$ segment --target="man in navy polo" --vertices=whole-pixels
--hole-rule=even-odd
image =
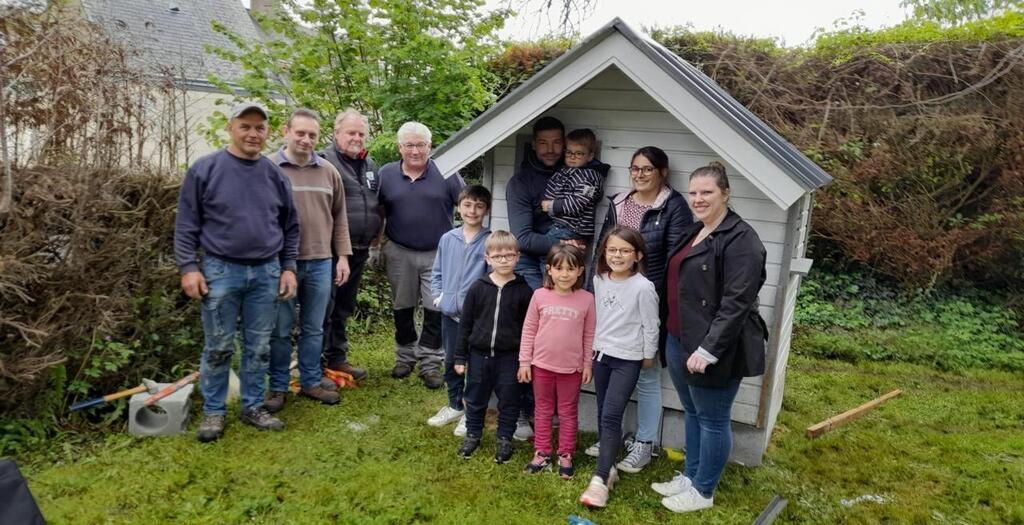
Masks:
[[[196,435],[202,443],[217,440],[223,435],[230,364],[241,317],[243,350],[240,369],[242,421],[259,429],[281,430],[284,424],[264,408],[264,378],[268,369],[271,335],[277,319],[277,300],[290,300],[296,293],[296,265],[299,243],[299,223],[289,180],[276,165],[261,153],[269,133],[268,112],[255,103],[241,103],[233,108],[227,128],[230,139],[229,147],[200,158],[189,168],[180,192],[174,239],[175,258],[182,274],[181,286],[188,297],[202,301],[201,311],[205,340],[200,369],[200,390],[204,398],[204,417]]]
[[[401,160],[387,164],[380,169],[379,201],[383,208],[386,220],[385,233],[388,241],[382,249],[392,293],[396,348],[396,364],[392,371],[393,378],[407,377],[418,363],[420,377],[428,388],[435,389],[444,384],[442,370],[444,352],[441,348],[441,313],[433,306],[430,285],[433,262],[441,236],[453,227],[453,211],[464,183],[458,172],[445,177],[429,157],[431,146],[431,131],[419,122],[407,122],[400,127],[397,134]],[[415,314],[418,303],[423,306],[423,325],[417,341]]]

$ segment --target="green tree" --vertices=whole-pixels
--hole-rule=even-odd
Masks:
[[[1024,10],[1024,2],[1017,0],[902,0],[900,5],[905,8],[910,8],[914,19],[937,22],[941,24],[955,25],[989,18],[1001,12]]]
[[[380,161],[396,157],[394,131],[403,122],[418,119],[433,130],[435,144],[452,134],[493,102],[494,77],[485,67],[496,48],[496,33],[501,27],[507,11],[483,12],[483,0],[319,0],[309,1],[283,0],[271,16],[258,15],[258,21],[269,38],[263,42],[246,41],[217,23],[213,28],[229,37],[237,49],[211,49],[215,54],[243,65],[247,75],[235,81],[245,97],[263,101],[274,114],[273,124],[277,125],[289,107],[303,106],[319,111],[329,131],[335,114],[348,106],[356,107],[369,117],[372,137],[370,151]],[[221,79],[211,78],[238,99],[243,96]],[[222,128],[222,118],[211,123],[210,131]]]

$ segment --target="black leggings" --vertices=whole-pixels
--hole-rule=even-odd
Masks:
[[[626,360],[597,353],[593,362],[593,378],[597,395],[600,453],[598,460],[596,475],[606,482],[611,469],[617,458],[622,442],[622,420],[626,406],[637,382],[642,365],[642,360]]]

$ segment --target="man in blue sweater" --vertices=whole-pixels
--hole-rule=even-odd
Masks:
[[[200,158],[189,168],[180,193],[174,239],[175,258],[181,272],[181,284],[186,296],[202,301],[201,313],[205,336],[200,368],[200,390],[204,398],[204,418],[196,434],[200,442],[216,441],[223,433],[229,370],[241,315],[243,351],[240,369],[242,421],[259,429],[281,430],[284,424],[264,408],[264,378],[268,369],[271,334],[276,322],[277,300],[290,300],[296,293],[296,265],[299,241],[299,223],[289,180],[275,164],[260,154],[269,134],[268,112],[256,103],[242,103],[233,107],[227,129],[231,141],[227,148]]]

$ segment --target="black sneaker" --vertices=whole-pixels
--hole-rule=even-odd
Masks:
[[[469,459],[479,446],[480,442],[480,438],[470,437],[465,437],[457,453],[462,459]]]
[[[497,441],[494,461],[499,464],[502,464],[510,460],[514,452],[514,446],[512,440],[508,438],[503,438],[499,437]]]
[[[245,423],[253,426],[260,430],[282,430],[284,426],[283,422],[268,412],[266,408],[262,406],[257,406],[259,407],[244,409],[241,413],[240,419]]]
[[[397,363],[394,367],[391,373],[392,377],[396,379],[404,378],[411,374],[412,370],[412,366],[408,364],[404,363]]]
[[[282,392],[270,391],[265,398],[264,406],[270,414],[276,413],[283,409],[286,401],[286,393]]]
[[[425,386],[429,389],[437,389],[444,385],[444,381],[443,377],[441,373],[437,371],[430,371],[422,374],[421,378]]]
[[[225,417],[222,415],[206,415],[200,424],[197,433],[197,439],[201,442],[210,442],[218,440],[222,436],[225,425]]]
[[[551,466],[551,455],[537,451],[534,456],[531,462],[526,465],[524,469],[527,472],[533,474],[539,473],[545,470],[549,470]]]

